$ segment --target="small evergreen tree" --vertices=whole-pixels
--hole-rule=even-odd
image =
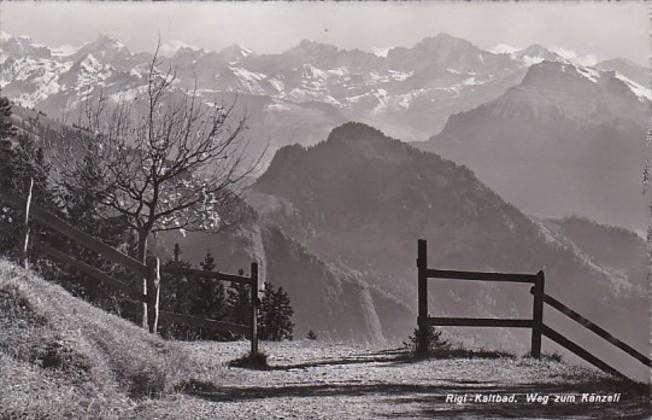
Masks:
[[[307,339],[312,340],[316,340],[317,338],[317,337],[313,330],[309,330],[308,334],[307,335]]]
[[[22,133],[16,136],[14,145],[3,154],[0,163],[0,189],[13,191],[22,197],[27,197],[31,181],[34,181],[31,202],[56,213],[53,198],[48,188],[48,180],[50,168],[46,162],[41,148],[37,147],[32,137],[26,134]],[[8,207],[0,206],[0,220],[12,226],[14,230],[11,234],[0,234],[0,250],[6,256],[15,257],[18,247],[23,245],[18,243],[22,236],[20,232],[24,218],[24,212]],[[37,224],[32,222],[31,227],[32,235],[45,236],[43,230]],[[49,234],[48,241],[54,241],[57,237]]]
[[[162,309],[183,314],[191,314],[193,306],[192,299],[198,292],[195,287],[195,283],[191,281],[184,275],[172,274],[168,273],[164,268],[191,268],[191,263],[181,258],[182,252],[179,244],[175,243],[172,259],[168,261],[162,271],[162,277],[161,281],[164,287],[161,287],[160,305]],[[185,325],[172,323],[161,323],[160,331],[163,336],[187,340],[199,338],[199,335],[195,328],[189,327]]]
[[[168,274],[164,269],[162,282],[166,286],[161,288],[162,297],[161,298],[161,306],[168,310],[184,314],[191,314],[193,307],[192,300],[197,292],[193,284],[186,276],[177,274]],[[189,261],[182,259],[182,251],[179,244],[175,243],[173,254],[173,259],[168,261],[166,267],[185,268],[193,267]]]
[[[442,338],[442,331],[431,326],[428,326],[423,333],[426,334],[426,338],[428,345],[428,353],[433,352],[451,349],[449,341]],[[411,351],[416,352],[420,335],[421,333],[419,327],[415,328],[412,336],[408,337],[408,341],[402,344]]]
[[[192,311],[193,315],[214,320],[224,320],[228,313],[226,294],[224,284],[219,280],[213,278],[203,277],[199,277],[195,279],[197,292],[193,297],[193,307]],[[232,338],[232,334],[228,332],[214,331],[201,328],[199,332],[202,339],[210,339],[223,340]],[[216,271],[217,266],[214,258],[209,250],[207,250],[204,259],[199,265],[205,271]]]
[[[286,339],[292,340],[294,325],[291,320],[294,312],[291,306],[288,294],[280,287],[275,291],[271,283],[265,283],[265,291],[262,299],[258,316],[259,332],[259,336],[262,340],[279,341]]]
[[[198,315],[209,319],[222,320],[227,315],[226,300],[226,295],[224,285],[221,281],[204,277],[198,278],[198,293],[194,298],[194,303],[193,312]],[[216,262],[209,249],[207,251],[204,259],[200,264],[203,271],[216,271]]]

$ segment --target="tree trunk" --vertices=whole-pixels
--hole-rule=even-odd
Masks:
[[[138,239],[137,256],[138,260],[144,264],[146,264],[147,239],[148,233],[142,230],[138,232]],[[142,314],[141,321],[143,328],[148,328],[148,305],[146,300],[142,302]],[[142,287],[143,295],[147,295],[147,277],[143,277],[139,280],[142,281]]]

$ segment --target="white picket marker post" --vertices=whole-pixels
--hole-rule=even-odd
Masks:
[[[20,251],[20,263],[25,269],[29,268],[28,256],[29,250],[29,236],[30,232],[29,223],[29,216],[32,198],[33,189],[34,183],[34,179],[30,177],[30,183],[27,197],[25,207],[25,216],[23,228],[23,240],[22,247]]]

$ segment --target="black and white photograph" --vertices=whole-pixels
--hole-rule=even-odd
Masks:
[[[244,2],[0,1],[0,419],[652,419],[650,265],[652,106],[652,8],[645,1],[477,1]]]

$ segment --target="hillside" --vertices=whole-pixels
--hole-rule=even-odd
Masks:
[[[619,332],[622,338],[642,348],[648,344],[641,332],[647,329],[646,276],[620,276],[591,264],[586,255],[567,245],[563,236],[553,236],[545,225],[525,215],[502,199],[476,178],[470,170],[433,154],[420,151],[363,124],[348,123],[332,131],[327,140],[312,147],[289,146],[279,151],[266,172],[251,188],[258,210],[321,258],[328,261],[340,261],[374,279],[374,284],[408,303],[416,302],[416,238],[429,239],[429,265],[433,267],[470,270],[534,273],[543,268],[546,275],[546,291],[606,328]],[[432,281],[430,301],[432,314],[458,316],[498,316],[509,317],[529,315],[531,302],[527,290],[514,285],[480,284],[476,285]],[[502,330],[478,332],[483,339],[495,344],[525,347],[529,342],[526,336]]]
[[[427,142],[418,144],[421,149],[434,152],[469,167],[489,186],[504,198],[526,212],[543,217],[558,218],[575,215],[581,215],[605,224],[616,225],[642,232],[646,231],[649,216],[646,205],[649,200],[642,192],[642,182],[646,156],[646,135],[651,115],[649,91],[631,89],[632,81],[613,71],[600,71],[559,63],[545,61],[531,67],[522,82],[495,100],[469,111],[451,116],[443,130]]]
[[[617,59],[606,60],[599,63],[594,67],[603,70],[614,71],[620,74],[642,86],[649,86],[650,80],[650,69],[641,66],[626,59],[616,58]]]
[[[46,282],[33,273],[21,269],[2,259],[0,263],[0,373],[0,418],[123,418],[131,413],[137,400],[171,391],[181,378],[180,373],[185,367],[186,361],[174,343],[165,342],[124,319],[106,313],[72,296],[59,286]]]
[[[157,243],[157,252],[162,256],[169,255],[175,243],[179,243],[183,251],[183,257],[190,261],[200,261],[208,249],[215,258],[219,269],[226,272],[236,272],[241,268],[247,270],[252,259],[258,261],[260,269],[260,281],[283,287],[288,292],[294,312],[295,337],[304,337],[310,329],[322,337],[340,340],[345,339],[360,342],[384,343],[388,339],[403,339],[415,325],[414,314],[411,306],[385,292],[374,284],[373,280],[343,264],[320,258],[276,225],[256,216],[252,219],[234,228],[213,234],[190,233],[183,236],[176,234],[161,235]]]
[[[277,287],[282,286],[289,294],[295,313],[295,334],[301,338],[310,330],[335,339],[355,339],[363,341],[383,342],[387,339],[403,339],[414,325],[414,312],[410,306],[374,286],[374,281],[361,273],[336,261],[321,259],[309,251],[283,229],[259,216],[252,208],[239,199],[226,211],[244,215],[238,224],[215,234],[202,234],[194,232],[181,234],[177,232],[163,233],[151,241],[164,262],[171,258],[175,243],[179,243],[182,247],[185,259],[196,265],[202,259],[208,249],[213,253],[221,270],[234,273],[241,269],[247,270],[251,261],[257,260],[261,269],[260,282],[268,281]],[[17,127],[33,136],[41,146],[50,152],[66,144],[53,130],[63,131],[60,123],[41,113],[16,106],[12,118]],[[56,166],[64,163],[55,157],[54,161],[56,177]]]
[[[543,223],[551,230],[559,232],[569,240],[581,252],[597,264],[611,271],[616,275],[626,278],[637,279],[646,278],[649,268],[647,262],[647,246],[645,241],[635,233],[618,227],[601,225],[584,218],[570,217],[559,220],[548,220]],[[639,282],[638,287],[646,286],[643,282]]]
[[[461,359],[457,358],[412,362],[396,351],[380,351],[373,347],[351,346],[324,340],[260,344],[269,355],[271,369],[260,371],[229,367],[228,363],[246,351],[248,342],[223,343],[211,342],[179,343],[167,342],[126,321],[95,308],[71,296],[61,288],[5,261],[0,263],[0,419],[55,419],[82,418],[105,419],[170,418],[243,418],[280,416],[323,419],[337,417],[343,419],[369,418],[399,414],[406,417],[444,413],[453,416],[481,417],[489,408],[497,415],[508,412],[528,416],[539,416],[550,413],[643,416],[651,414],[644,387],[626,383],[595,371],[556,361],[514,357]],[[533,390],[546,393],[622,392],[622,402],[616,405],[580,404],[545,405],[526,403],[525,398]],[[446,393],[515,393],[521,401],[511,406],[444,403]]]

